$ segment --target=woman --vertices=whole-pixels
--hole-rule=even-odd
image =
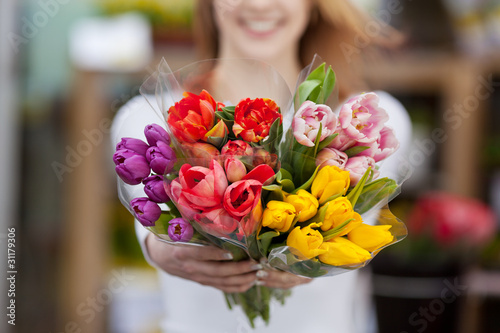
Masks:
[[[353,272],[334,277],[311,280],[275,270],[265,270],[253,261],[231,262],[230,254],[215,247],[203,248],[179,246],[172,246],[156,240],[154,236],[136,222],[138,237],[147,260],[158,269],[165,301],[165,318],[162,329],[166,332],[207,332],[228,333],[250,331],[246,318],[240,309],[228,310],[222,292],[243,292],[256,283],[272,287],[288,289],[295,287],[284,305],[272,304],[270,325],[266,327],[263,323],[258,323],[255,332],[333,332],[348,333],[354,331],[353,318],[355,311],[354,299],[357,272]],[[195,18],[198,44],[205,58],[255,58],[267,62],[279,71],[289,86],[291,91],[295,91],[295,81],[301,69],[311,61],[313,53],[317,53],[335,69],[340,86],[340,98],[344,99],[350,95],[366,89],[354,69],[358,70],[362,59],[346,58],[341,50],[342,43],[351,43],[358,34],[362,34],[367,18],[346,0],[199,0]],[[121,109],[115,119],[112,133],[114,142],[118,142],[117,132],[122,136],[144,137],[141,132],[146,124],[159,121],[142,97],[137,97]],[[381,94],[381,105],[390,111],[396,134],[404,147],[409,135],[409,120],[403,107],[387,94]],[[363,53],[389,39],[371,38],[371,44],[366,46]],[[246,77],[243,72],[236,75],[241,78]]]

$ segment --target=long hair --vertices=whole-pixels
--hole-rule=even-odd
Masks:
[[[299,58],[304,67],[310,63],[315,52],[325,61],[332,66],[337,76],[339,85],[339,97],[343,99],[350,95],[367,89],[362,73],[364,68],[381,48],[391,48],[399,43],[402,39],[400,34],[388,26],[358,9],[349,0],[314,0],[309,24],[300,41]],[[194,24],[194,35],[200,58],[214,58],[218,56],[219,48],[218,32],[214,17],[213,0],[198,0],[195,11]]]

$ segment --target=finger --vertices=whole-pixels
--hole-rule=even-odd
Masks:
[[[175,246],[173,253],[172,253],[176,260],[181,261],[185,261],[190,259],[194,259],[198,261],[227,261],[233,259],[233,255],[229,252],[225,250],[218,248],[214,246]]]
[[[229,293],[243,293],[247,291],[253,286],[256,284],[253,281],[252,283],[245,285],[234,286],[218,285],[214,285],[213,287],[218,289],[224,292]]]
[[[184,261],[179,263],[179,269],[191,274],[196,274],[209,276],[214,277],[228,277],[240,275],[251,272],[254,272],[262,268],[262,266],[252,261],[228,262],[206,261],[188,260],[190,261]]]
[[[312,281],[312,279],[298,276],[290,273],[286,272],[271,270],[267,270],[263,271],[259,271],[257,274],[259,280],[263,282],[265,286],[274,288],[287,289],[303,284],[308,283]]]
[[[203,285],[233,287],[244,286],[255,283],[257,279],[255,272],[245,274],[236,276],[224,277],[214,277],[203,275],[196,276],[192,277],[194,281],[198,282]]]

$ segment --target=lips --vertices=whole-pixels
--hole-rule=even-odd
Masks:
[[[281,24],[281,20],[277,19],[267,19],[263,20],[259,19],[258,20],[252,19],[240,19],[240,23],[245,30],[251,34],[256,35],[262,36],[271,34],[278,29]]]

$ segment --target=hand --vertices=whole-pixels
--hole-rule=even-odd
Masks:
[[[268,287],[284,289],[289,289],[298,285],[309,283],[312,279],[295,275],[291,273],[286,272],[272,269],[268,269],[257,271],[258,283],[259,285],[263,285]]]
[[[199,247],[191,246],[173,245],[157,240],[155,234],[149,234],[146,239],[146,246],[149,256],[156,265],[167,273],[205,285],[214,287],[228,293],[244,292],[253,286],[257,280],[256,271],[263,268],[260,264],[250,260],[237,262],[231,262],[232,257],[230,253],[214,246],[209,246]]]

